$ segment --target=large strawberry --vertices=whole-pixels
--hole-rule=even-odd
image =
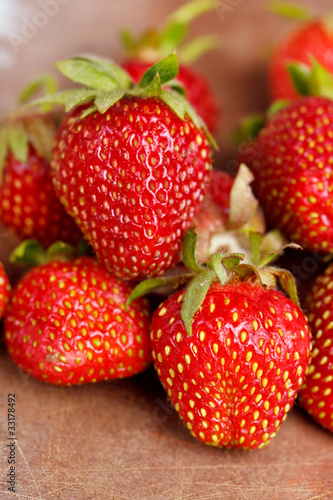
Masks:
[[[308,96],[291,103],[278,111],[271,117],[255,139],[245,145],[240,160],[246,163],[253,173],[255,178],[254,190],[271,224],[280,228],[288,238],[299,243],[310,251],[319,250],[329,253],[333,248],[333,207],[331,201],[333,170],[333,138],[332,116],[333,110],[333,102],[329,98],[317,96]]]
[[[152,355],[158,375],[177,411],[194,437],[209,445],[237,448],[259,448],[267,444],[276,433],[291,407],[303,381],[310,356],[310,336],[306,318],[298,306],[274,287],[274,275],[280,275],[283,285],[291,291],[293,298],[297,299],[292,278],[286,271],[241,263],[242,256],[237,253],[229,256],[216,254],[212,258],[210,267],[204,267],[186,289],[178,292],[162,303],[154,314],[151,326]],[[143,292],[145,286],[152,290],[152,279],[141,285],[133,292],[133,298]]]
[[[218,43],[217,37],[213,35],[204,35],[186,42],[190,25],[193,20],[205,12],[212,10],[215,6],[214,1],[210,0],[195,0],[185,3],[165,19],[160,29],[153,28],[148,30],[135,40],[129,30],[123,31],[123,40],[129,59],[122,63],[123,68],[130,74],[134,81],[138,83],[149,66],[172,51],[176,49],[181,63],[177,77],[177,81],[184,87],[186,97],[193,107],[202,118],[211,132],[216,132],[219,119],[219,112],[217,99],[213,92],[209,83],[204,75],[197,70],[194,62],[207,51],[215,47]]]
[[[301,6],[297,9],[288,6],[289,2],[283,8],[296,15],[298,11],[300,17],[307,18],[299,25],[284,39],[279,43],[275,49],[270,62],[269,71],[269,87],[272,100],[281,99],[294,99],[298,97],[298,93],[289,77],[287,66],[291,63],[297,62],[302,64],[304,68],[309,70],[311,65],[311,55],[333,75],[333,31],[330,16],[321,20],[319,19],[309,20],[309,14],[305,12]]]
[[[50,165],[52,146],[56,131],[60,121],[58,113],[51,113],[41,110],[30,112],[18,110],[6,118],[0,126],[0,219],[3,224],[17,234],[21,239],[36,238],[45,248],[55,241],[60,240],[75,244],[82,236],[72,219],[66,214],[53,189],[50,171]],[[30,85],[28,89],[30,95]]]
[[[3,316],[6,308],[10,293],[10,287],[9,280],[6,273],[4,268],[2,262],[0,262],[0,320]]]
[[[127,310],[125,305],[131,290],[107,272],[103,266],[88,256],[62,262],[59,257],[52,261],[36,267],[29,271],[14,288],[5,317],[5,340],[10,354],[15,363],[33,377],[51,384],[66,385],[78,384],[131,376],[145,369],[151,361],[151,357],[148,330],[150,324],[147,299],[135,301]],[[27,247],[35,244],[28,242],[23,249],[16,250],[19,255],[31,252]],[[41,261],[41,251],[38,256]]]
[[[137,279],[143,276],[161,274],[179,260],[182,239],[202,201],[211,166],[209,145],[205,133],[205,127],[182,95],[173,90],[163,90],[160,86],[177,75],[178,65],[176,55],[172,54],[152,67],[144,74],[140,83],[136,87],[125,71],[104,59],[80,57],[58,63],[58,68],[69,77],[87,86],[44,98],[56,102],[65,102],[68,109],[74,107],[65,118],[56,137],[52,165],[52,172],[55,189],[67,212],[72,215],[100,259],[114,274],[125,279]]]
[[[302,405],[316,421],[329,430],[333,432],[333,376],[332,369],[333,365],[332,302],[333,272],[333,264],[330,264],[322,275],[317,278],[310,291],[304,305],[304,309],[308,317],[311,330],[313,334],[313,343],[312,360],[308,370],[305,382],[300,391],[300,401]]]

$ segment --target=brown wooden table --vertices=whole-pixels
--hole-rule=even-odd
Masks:
[[[0,429],[1,433],[0,472],[0,498],[81,500],[160,499],[164,500],[259,499],[333,499],[333,436],[319,427],[298,408],[294,408],[270,445],[259,451],[244,452],[215,449],[201,444],[192,438],[170,406],[152,368],[145,373],[127,380],[70,388],[52,387],[29,378],[13,365],[1,343],[0,350]],[[94,52],[120,60],[123,55],[117,32],[120,27],[129,26],[136,32],[162,18],[182,2],[177,1],[127,0],[49,0],[47,19],[40,13],[47,12],[37,0],[1,0],[0,39],[0,113],[4,114],[14,107],[16,93],[41,72],[52,69],[52,61],[83,52]],[[243,114],[265,109],[267,98],[265,75],[267,58],[274,43],[291,28],[291,23],[265,13],[263,0],[219,0],[215,11],[194,24],[193,33],[213,32],[222,35],[222,46],[198,63],[197,68],[205,72],[219,98],[223,117],[217,138],[221,151],[215,155],[217,167],[224,168],[237,152],[228,139],[230,132]],[[16,396],[17,440],[17,466],[16,493],[7,492],[8,450],[6,446],[7,430],[7,394],[15,392]],[[8,254],[17,241],[0,227],[0,255],[14,281],[19,270],[8,262]],[[328,0],[302,2],[324,13],[332,3]]]

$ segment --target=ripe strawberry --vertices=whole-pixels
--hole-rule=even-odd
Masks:
[[[214,2],[202,0],[192,0],[182,5],[167,17],[159,29],[153,28],[146,31],[135,40],[129,30],[123,31],[123,42],[129,59],[122,63],[122,67],[130,74],[134,81],[138,83],[149,66],[173,51],[177,51],[181,63],[177,77],[177,81],[183,86],[187,99],[206,124],[212,134],[216,131],[219,119],[218,100],[205,76],[197,71],[195,63],[199,57],[218,45],[219,39],[214,35],[204,35],[187,41],[191,22],[203,14],[214,9]]]
[[[295,30],[284,40],[278,45],[271,59],[269,70],[269,87],[272,100],[281,99],[294,99],[298,97],[298,93],[294,87],[286,66],[292,62],[298,62],[303,64],[310,69],[311,64],[310,57],[312,56],[331,73],[333,74],[333,34],[332,30],[325,21],[312,21],[302,25]]]
[[[310,336],[306,318],[297,305],[276,289],[274,275],[280,275],[281,284],[290,291],[293,297],[297,298],[292,276],[284,270],[242,264],[240,254],[214,254],[209,268],[203,267],[201,271],[185,289],[169,297],[154,313],[151,328],[152,355],[158,375],[176,409],[194,437],[209,445],[237,448],[260,448],[269,442],[286,416],[304,379],[310,356]],[[140,284],[133,293],[133,297],[140,296],[144,289],[144,284]],[[150,282],[156,280],[148,280],[146,286],[152,289]]]
[[[177,74],[178,66],[176,55],[172,54],[147,71],[138,86],[133,86],[129,77],[122,69],[105,60],[97,58],[77,58],[57,64],[61,71],[74,79],[85,82],[84,67],[90,88],[78,89],[62,94],[68,107],[88,101],[89,103],[76,106],[65,118],[56,137],[51,167],[55,190],[67,211],[75,220],[103,264],[117,276],[126,279],[138,279],[143,276],[157,275],[176,264],[180,256],[182,237],[191,224],[195,214],[201,205],[211,166],[209,146],[202,123],[182,96],[175,91],[163,91],[160,85]],[[105,80],[101,83],[99,76],[102,72]],[[93,71],[96,75],[96,81],[90,76]],[[59,102],[59,94],[54,97],[55,102]],[[99,89],[91,88],[100,85]]]
[[[143,370],[149,365],[151,358],[148,332],[149,324],[149,316],[146,300],[139,299],[126,310],[125,306],[130,290],[106,271],[104,267],[88,256],[67,262],[53,261],[30,270],[15,287],[5,317],[5,340],[11,357],[18,366],[37,379],[53,384],[62,385],[78,384],[131,376]]]
[[[208,129],[213,133],[216,131],[219,119],[219,112],[217,100],[208,82],[204,76],[193,69],[192,67],[184,65],[180,65],[177,80],[185,89],[186,97],[189,102],[204,121]],[[126,70],[136,83],[138,83],[144,73],[149,68],[150,63],[138,60],[129,60],[122,63],[122,67]]]
[[[245,146],[240,161],[246,163],[253,173],[255,178],[254,190],[271,224],[280,228],[289,239],[300,243],[303,247],[312,251],[317,250],[331,252],[333,248],[333,210],[331,200],[333,166],[332,142],[333,132],[332,123],[333,101],[323,97],[306,97],[288,105],[272,116],[256,138]]]
[[[9,297],[10,293],[10,287],[9,280],[7,276],[2,263],[0,261],[0,319],[3,317]]]
[[[310,291],[304,304],[304,308],[308,316],[310,328],[313,334],[313,342],[312,361],[308,369],[306,378],[300,392],[300,401],[302,405],[314,419],[327,429],[333,432],[333,376],[332,371],[333,361],[332,306],[333,268],[331,263],[322,275],[317,278]]]

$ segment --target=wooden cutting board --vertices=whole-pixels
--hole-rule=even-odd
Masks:
[[[221,450],[205,446],[193,439],[169,404],[152,368],[142,375],[116,382],[69,388],[52,387],[29,378],[13,365],[1,342],[0,351],[0,419],[1,441],[0,466],[0,498],[82,500],[159,499],[164,500],[259,499],[333,499],[333,436],[322,429],[298,408],[294,408],[272,442],[263,450],[247,452]],[[117,33],[120,27],[128,26],[138,33],[143,28],[154,24],[183,2],[178,1],[128,0],[54,0],[42,3],[32,0],[1,0],[0,43],[0,68],[1,74],[0,113],[4,114],[14,107],[17,92],[40,73],[51,69],[53,61],[84,52],[94,52],[120,60],[123,55]],[[222,111],[221,127],[217,136],[221,151],[215,155],[216,167],[232,169],[236,148],[230,145],[229,133],[243,114],[263,110],[268,103],[265,75],[267,58],[274,43],[291,28],[291,22],[275,18],[264,11],[265,1],[217,0],[216,10],[194,24],[193,33],[221,33],[221,47],[199,62],[197,68],[205,72],[218,96]],[[7,397],[9,393],[16,393],[16,455],[17,461],[16,494],[7,491],[8,458]],[[5,229],[0,228],[0,255],[13,281],[20,275],[18,268],[8,263],[8,255],[17,242]],[[322,13],[330,9],[331,1],[302,1]],[[305,288],[316,273],[308,273],[307,279],[299,283]]]

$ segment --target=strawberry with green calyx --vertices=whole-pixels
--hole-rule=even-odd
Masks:
[[[304,309],[308,317],[310,327],[313,335],[312,348],[312,360],[307,372],[305,382],[301,389],[299,396],[300,403],[319,424],[333,432],[333,379],[332,368],[333,364],[332,303],[333,269],[332,262],[327,268],[323,274],[318,277],[312,286],[304,304]]]
[[[276,231],[265,234],[266,226],[262,210],[253,194],[250,184],[254,179],[253,175],[246,166],[242,163],[235,178],[222,171],[212,170],[211,175],[211,181],[206,192],[203,205],[196,216],[193,225],[198,238],[196,249],[196,259],[200,262],[206,262],[213,253],[229,253],[240,252],[245,253],[250,259],[251,247],[249,235],[252,231],[262,234],[262,244],[267,252],[283,244],[282,236]]]
[[[189,29],[190,23],[196,18],[206,12],[213,10],[216,6],[213,0],[195,0],[184,4],[166,19],[160,30],[152,29],[145,32],[138,40],[134,40],[132,34],[126,29],[122,34],[123,42],[129,59],[122,64],[123,68],[131,75],[135,82],[139,82],[144,72],[148,69],[149,65],[166,56],[176,49],[181,63],[177,77],[177,81],[183,86],[188,100],[205,122],[212,133],[216,130],[219,117],[219,113],[217,99],[213,93],[205,77],[193,67],[193,63],[206,52],[216,47],[219,43],[218,37],[214,35],[206,35],[195,38],[184,45]]]
[[[7,304],[10,294],[10,285],[9,280],[2,263],[0,261],[0,319],[2,318],[5,312]]]
[[[207,136],[211,138],[204,124],[178,90],[172,90],[172,81],[178,72],[178,62],[175,54],[171,54],[148,70],[138,85],[134,85],[127,73],[109,61],[96,57],[79,57],[57,63],[58,68],[68,77],[85,86],[44,97],[39,102],[63,103],[69,112],[60,128],[55,141],[52,165],[52,173],[55,190],[67,211],[75,220],[102,263],[117,276],[124,279],[137,280],[146,276],[160,275],[179,261],[182,238],[191,223],[202,202],[211,167],[210,150]],[[167,83],[168,89],[161,88]]]
[[[318,62],[314,61],[312,70],[307,72],[294,65],[290,67],[290,72],[302,94],[315,91],[316,96],[306,96],[283,107],[270,117],[255,139],[243,146],[240,162],[245,162],[255,176],[254,191],[260,202],[269,221],[273,227],[278,227],[288,238],[301,244],[305,249],[330,253],[333,248],[333,213],[331,199],[331,181],[333,173],[332,138],[333,131],[332,124],[333,100],[328,96],[333,96],[333,79]]]
[[[5,339],[9,352],[14,362],[31,376],[51,384],[64,385],[81,384],[131,376],[144,370],[151,363],[151,356],[148,331],[150,317],[147,299],[138,299],[125,311],[125,305],[131,290],[105,270],[103,266],[90,257],[82,257],[67,261],[74,253],[67,244],[64,248],[64,255],[59,256],[63,245],[59,243],[53,246],[53,250],[44,255],[44,263],[30,270],[13,289],[12,296],[6,312],[4,325]],[[36,246],[36,242],[28,242],[18,249],[14,255],[21,263],[25,255],[30,265],[34,258],[39,262],[43,260],[41,247]]]
[[[311,56],[315,58],[329,73],[333,74],[333,37],[332,16],[331,14],[321,19],[316,19],[309,11],[305,10],[303,6],[286,2],[278,2],[273,11],[284,14],[290,17],[297,18],[301,21],[288,37],[278,44],[274,51],[270,62],[269,71],[269,87],[272,100],[281,99],[294,99],[298,98],[298,93],[295,89],[292,82],[289,77],[287,67],[290,63],[300,63],[308,70],[311,65]]]
[[[242,263],[243,256],[239,254],[223,255],[214,254],[209,267],[197,266],[198,274],[186,288],[169,297],[154,313],[150,331],[153,357],[158,376],[166,389],[171,401],[193,436],[206,444],[232,448],[260,448],[266,445],[276,433],[291,407],[303,381],[310,356],[310,335],[306,319],[297,304],[275,289],[275,281],[277,277],[296,302],[297,296],[292,276],[288,271],[263,266],[270,261],[271,254],[259,260],[257,265]],[[194,271],[195,265],[192,242],[189,250],[188,263]],[[254,235],[254,248],[258,254],[258,238]],[[138,290],[133,292],[133,298],[139,294]]]
[[[21,239],[36,238],[45,247],[60,239],[75,244],[82,236],[74,222],[66,213],[62,205],[57,198],[52,185],[50,170],[50,164],[53,141],[60,122],[60,115],[42,108],[32,112],[21,109],[14,112],[5,119],[0,126],[0,221]],[[29,86],[21,96],[20,102],[24,103],[47,81],[46,88],[51,91],[54,89],[51,79],[45,77]]]

